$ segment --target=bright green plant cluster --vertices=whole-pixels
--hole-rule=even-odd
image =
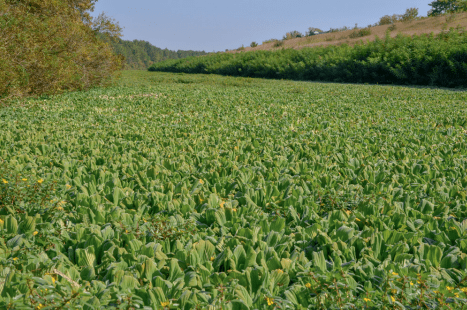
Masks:
[[[411,37],[400,35],[393,39],[388,35],[384,38],[351,47],[347,45],[284,50],[268,51],[257,51],[240,54],[218,54],[197,58],[193,57],[180,60],[167,61],[155,64],[150,67],[149,71],[183,72],[188,73],[211,73],[236,76],[284,79],[383,84],[432,85],[450,87],[467,87],[467,68],[466,64],[467,50],[467,34],[452,28],[448,33],[425,35]]]
[[[467,303],[467,117],[466,92],[381,86],[320,84],[202,75],[141,72],[125,73],[118,87],[70,93],[47,99],[16,102],[0,110],[0,251],[0,309],[368,309],[458,309]]]

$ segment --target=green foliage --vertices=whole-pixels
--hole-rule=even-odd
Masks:
[[[25,99],[1,110],[0,163],[0,309],[260,309],[383,309],[404,308],[459,309],[467,303],[467,202],[466,113],[460,113],[467,99],[466,92],[398,87],[295,82],[219,76],[175,74],[134,71],[125,73],[118,86],[64,94],[47,100]]]
[[[253,48],[258,46],[258,42],[257,44],[254,40],[250,45],[250,47],[252,47]]]
[[[124,56],[125,60],[125,69],[146,69],[154,63],[161,62],[170,59],[180,59],[192,56],[197,56],[206,55],[207,53],[203,51],[194,51],[190,50],[186,51],[183,50],[173,51],[166,49],[162,49],[155,46],[146,41],[140,40],[134,40],[132,41],[119,39],[114,39],[106,35],[99,34],[100,39],[112,46],[114,53]]]
[[[158,71],[196,73],[211,73],[249,77],[254,77],[301,80],[315,80],[339,82],[399,84],[432,85],[451,87],[467,87],[467,69],[466,65],[467,45],[467,33],[453,29],[447,33],[416,36],[411,37],[400,35],[393,39],[389,36],[364,44],[359,44],[352,47],[346,45],[325,47],[305,48],[298,50],[290,49],[275,51],[257,51],[245,53],[241,55],[225,54],[219,54],[196,58],[188,58],[183,60],[167,61],[150,66],[149,71]]]
[[[108,85],[112,80],[113,74],[121,68],[121,58],[114,55],[110,47],[97,39],[92,28],[93,23],[88,11],[93,9],[95,1],[89,0],[36,0],[20,1],[0,0],[0,60],[0,100],[16,97],[59,93],[67,90],[86,89],[101,85]],[[118,25],[111,29],[112,23],[108,20],[102,23],[114,34],[118,35]]]
[[[324,31],[318,28],[313,27],[309,27],[307,32],[306,35],[306,36],[310,36],[315,35],[315,32],[322,32]]]
[[[458,12],[467,11],[467,1],[465,0],[435,0],[428,5],[432,7],[432,9],[428,12],[428,16],[436,16],[447,13],[451,13]]]
[[[299,38],[303,36],[303,34],[298,31],[294,30],[295,31],[288,32],[283,36],[283,40],[286,40],[295,38]]]
[[[360,29],[358,30],[354,30],[349,36],[349,38],[355,38],[362,37],[366,36],[371,35],[371,28],[369,27],[367,28]]]
[[[406,22],[414,20],[418,17],[419,13],[418,8],[408,8],[405,13],[401,16],[401,21]]]
[[[280,47],[284,45],[284,41],[282,40],[275,40],[274,43],[274,45],[272,46],[276,47]]]

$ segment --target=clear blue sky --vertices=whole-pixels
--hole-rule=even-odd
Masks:
[[[96,5],[94,16],[104,11],[108,16],[116,19],[123,28],[123,40],[145,40],[158,47],[173,50],[203,50],[207,52],[218,51],[237,48],[243,45],[248,46],[253,41],[260,42],[273,38],[281,39],[286,32],[297,30],[303,33],[310,27],[317,27],[325,31],[331,28],[339,28],[345,26],[353,27],[357,23],[360,28],[377,22],[382,15],[403,14],[407,8],[414,7],[419,8],[420,15],[426,16],[432,0],[290,0],[233,0],[229,1],[215,0],[131,0],[99,0]]]

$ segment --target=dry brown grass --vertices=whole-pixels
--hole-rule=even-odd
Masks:
[[[247,47],[241,52],[261,50],[272,50],[280,48],[289,48],[300,49],[304,47],[311,47],[346,44],[353,45],[361,41],[374,41],[376,37],[384,38],[388,29],[391,25],[377,26],[371,28],[371,35],[355,38],[349,38],[353,31],[353,29],[340,32],[336,32],[323,34],[307,37],[284,40],[283,45],[276,47],[274,42],[262,44],[255,47]],[[452,27],[456,27],[467,28],[467,12],[463,12],[452,16],[448,15],[433,17],[425,17],[420,19],[407,22],[399,22],[395,23],[396,28],[389,33],[393,37],[400,33],[408,35],[416,35],[432,33],[437,34]],[[239,51],[228,51],[235,53]]]

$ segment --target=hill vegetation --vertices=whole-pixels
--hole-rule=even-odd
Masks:
[[[405,14],[384,15],[376,24],[363,27],[350,27],[332,28],[324,33],[321,29],[313,28],[304,34],[297,31],[287,33],[282,40],[276,39],[263,40],[263,44],[258,44],[234,50],[227,50],[228,53],[236,53],[261,50],[272,50],[280,48],[289,48],[300,49],[306,47],[314,47],[345,44],[350,45],[358,44],[362,39],[365,41],[374,41],[377,37],[384,38],[389,30],[391,38],[401,34],[413,36],[411,35],[431,34],[429,33],[439,34],[452,28],[467,28],[467,12],[445,12],[442,14],[436,14],[432,16],[424,17],[417,16],[419,10],[413,8],[407,10]],[[315,31],[320,32],[320,34],[314,34]]]
[[[123,56],[125,59],[124,69],[136,69],[145,70],[154,63],[160,62],[169,59],[179,59],[194,56],[206,55],[207,53],[203,51],[182,50],[174,51],[159,48],[146,41],[140,40],[135,40],[131,41],[118,38],[113,38],[107,35],[100,35],[99,38],[112,46],[114,53]]]

